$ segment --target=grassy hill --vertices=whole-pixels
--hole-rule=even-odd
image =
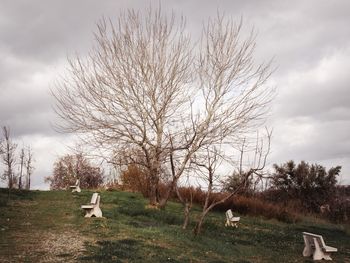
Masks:
[[[333,256],[334,262],[350,262],[350,235],[349,228],[313,220],[306,221],[296,224],[287,224],[272,220],[246,216],[242,216],[239,229],[224,228],[224,213],[211,212],[205,223],[203,234],[195,238],[190,229],[186,231],[181,229],[182,219],[182,208],[180,204],[170,202],[165,210],[146,209],[147,200],[143,199],[139,194],[113,191],[101,191],[101,206],[104,218],[85,218],[80,206],[89,202],[92,192],[84,191],[79,194],[73,194],[67,191],[15,191],[10,202],[6,204],[6,189],[0,189],[0,262],[159,262],[299,262],[313,262],[302,257],[303,241],[301,232],[306,231],[323,235],[327,245],[337,247],[339,252]]]

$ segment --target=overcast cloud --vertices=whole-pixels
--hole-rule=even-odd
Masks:
[[[270,163],[281,163],[291,159],[298,161],[303,160],[324,164],[328,167],[338,165],[342,166],[342,183],[350,183],[350,18],[350,0],[330,1],[323,0],[303,1],[219,1],[189,1],[161,1],[162,9],[185,15],[187,19],[188,30],[197,36],[202,24],[209,16],[214,16],[217,10],[223,11],[228,15],[238,19],[242,16],[247,30],[254,26],[258,32],[256,55],[257,61],[267,61],[274,57],[274,64],[277,68],[270,80],[270,84],[275,85],[278,91],[268,123],[274,130]],[[14,137],[20,146],[31,144],[36,160],[32,188],[48,189],[42,178],[51,174],[54,160],[60,155],[69,152],[65,145],[71,145],[73,140],[71,136],[56,133],[51,126],[56,117],[52,110],[53,101],[49,91],[62,73],[66,64],[66,57],[75,53],[86,54],[93,44],[93,33],[97,21],[103,16],[112,18],[117,16],[121,10],[129,7],[143,10],[151,3],[156,6],[159,1],[117,1],[113,0],[97,1],[87,0],[33,1],[0,0],[0,125],[10,125]]]

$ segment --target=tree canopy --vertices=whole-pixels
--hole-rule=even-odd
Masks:
[[[170,166],[168,158],[173,157],[174,172],[169,183],[168,189],[160,202],[164,204],[193,157],[201,149],[224,144],[228,145],[241,138],[241,136],[264,120],[274,89],[264,84],[270,75],[269,63],[257,65],[254,61],[255,35],[253,31],[246,37],[242,38],[242,21],[236,22],[219,14],[204,24],[201,39],[193,39],[187,30],[184,18],[176,19],[175,15],[168,16],[157,9],[149,8],[146,13],[130,10],[120,14],[116,21],[103,19],[99,22],[95,34],[95,46],[87,57],[77,57],[69,60],[68,74],[57,86],[53,92],[56,102],[56,111],[63,121],[58,125],[61,130],[80,134],[86,142],[111,153],[110,162],[119,162],[121,153],[128,153],[125,165],[132,164],[136,158],[137,164],[143,166],[151,183],[150,203],[157,204],[157,189],[164,166]]]

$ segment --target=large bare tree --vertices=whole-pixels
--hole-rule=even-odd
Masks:
[[[236,139],[263,118],[273,89],[264,85],[270,74],[269,64],[255,65],[253,59],[255,37],[252,31],[246,39],[241,40],[242,20],[237,23],[220,15],[207,21],[200,41],[193,40],[186,30],[184,18],[177,20],[174,15],[168,16],[159,9],[150,9],[144,15],[133,10],[122,13],[115,23],[111,20],[102,20],[98,25],[95,35],[96,41],[95,46],[86,58],[78,57],[69,60],[69,72],[53,91],[56,102],[56,111],[64,121],[59,124],[61,131],[78,133],[85,140],[91,144],[118,154],[127,152],[132,153],[134,149],[143,156],[137,158],[145,168],[152,183],[150,203],[164,205],[182,175],[188,166],[192,156],[200,149],[209,145],[226,144]],[[171,155],[174,159],[174,172],[168,182],[168,187],[164,196],[157,200],[157,188],[164,166],[168,164]],[[122,160],[132,160],[134,156],[130,156]]]

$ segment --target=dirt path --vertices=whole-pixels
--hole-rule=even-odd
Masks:
[[[75,217],[74,212],[77,206],[73,197],[67,194],[63,202],[56,198],[50,198],[50,196],[43,196],[39,198],[32,198],[35,200],[20,200],[12,201],[0,215],[0,262],[73,262],[77,262],[79,258],[85,253],[84,244],[91,241],[77,230],[77,226],[74,222]]]
[[[37,232],[17,233],[11,237],[18,241],[7,248],[7,253],[4,255],[0,255],[0,262],[76,262],[78,258],[82,256],[85,252],[84,243],[89,240],[85,237],[80,235],[77,231],[69,230],[61,233],[49,232]]]

